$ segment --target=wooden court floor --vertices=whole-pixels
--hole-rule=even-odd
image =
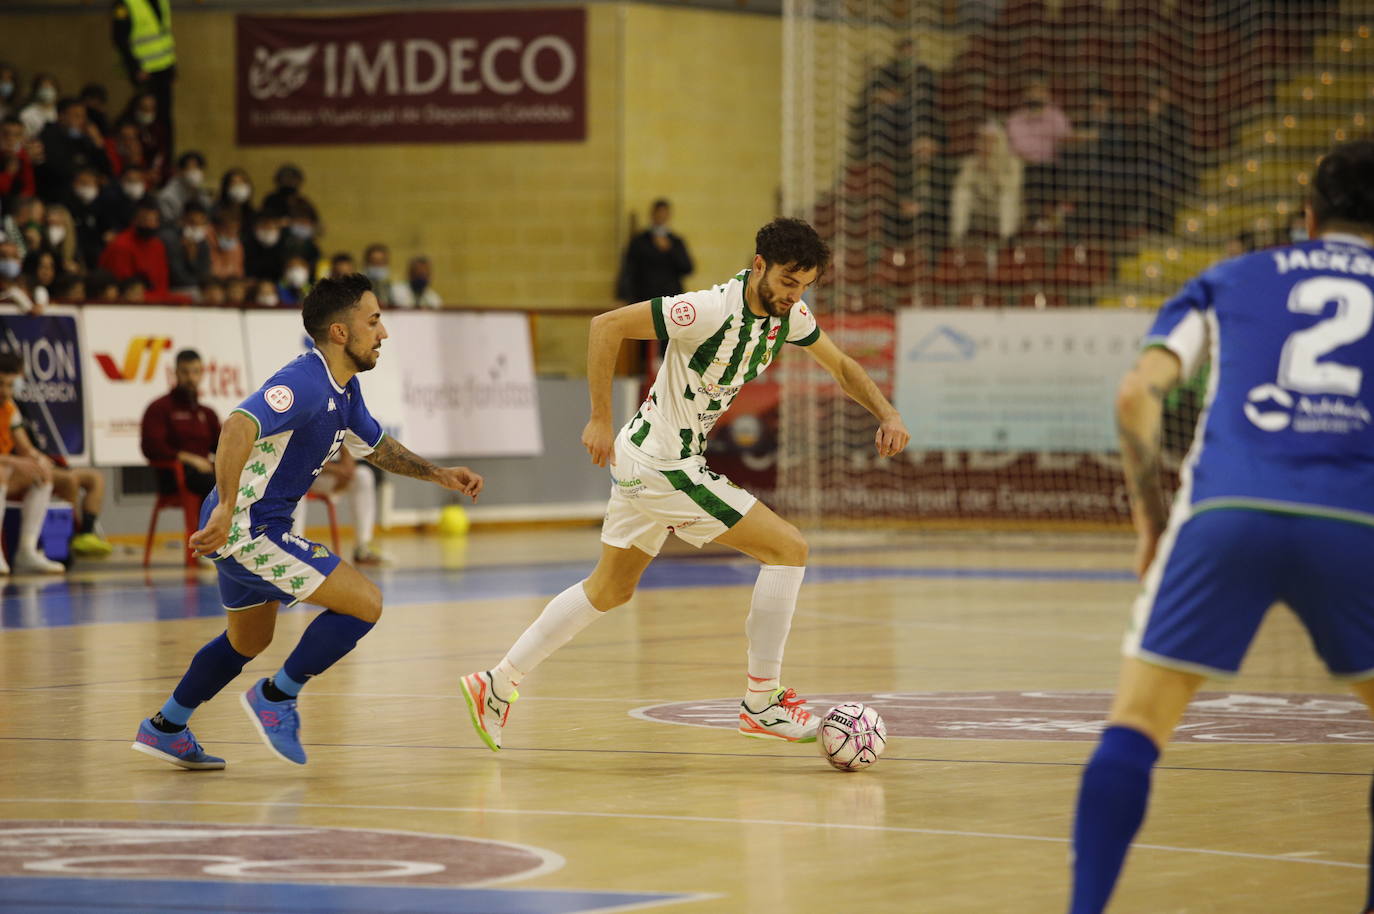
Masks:
[[[652,567],[636,600],[592,626],[525,681],[498,756],[473,734],[455,684],[460,674],[492,665],[553,594],[585,574],[599,549],[594,527],[548,531],[476,532],[464,541],[415,536],[382,540],[394,563],[376,574],[388,603],[381,623],[344,662],[307,686],[301,702],[308,766],[278,762],[257,740],[237,703],[240,691],[277,668],[313,612],[283,613],[275,643],[192,722],[203,745],[229,761],[224,772],[182,772],[128,749],[139,720],[158,707],[198,646],[222,630],[210,575],[184,575],[171,560],[152,575],[118,560],[55,583],[14,579],[0,601],[0,911],[573,911],[671,908],[685,912],[1062,912],[1072,802],[1118,667],[1118,647],[1136,586],[1126,573],[1130,541],[1118,535],[852,532],[818,535],[788,647],[783,679],[818,705],[857,695],[883,712],[891,733],[885,757],[865,773],[833,772],[812,748],[750,741],[729,729],[744,677],[744,624],[754,567],[742,558],[676,547]],[[1112,909],[1123,914],[1354,911],[1363,899],[1373,726],[1310,654],[1305,634],[1284,609],[1271,613],[1238,681],[1210,686],[1157,769],[1152,807]]]

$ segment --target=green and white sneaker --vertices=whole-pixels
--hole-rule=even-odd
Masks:
[[[802,707],[806,703],[790,688],[779,689],[770,695],[770,703],[760,711],[751,711],[742,700],[739,718],[739,732],[749,737],[765,739],[777,739],[790,742],[814,742],[817,738],[820,723],[819,718]]]
[[[463,676],[460,682],[460,688],[470,714],[471,721],[478,735],[492,751],[500,751],[502,729],[507,721],[511,703],[518,699],[518,691],[512,690],[509,699],[500,699],[495,692],[490,671],[483,671]]]

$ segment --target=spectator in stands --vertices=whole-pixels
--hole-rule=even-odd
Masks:
[[[168,251],[169,283],[173,292],[194,297],[198,292],[201,284],[211,278],[212,272],[208,217],[205,208],[199,202],[191,201],[184,205],[179,223],[163,239]]]
[[[282,306],[275,282],[269,279],[261,279],[253,282],[250,304],[257,307],[266,308],[276,308]]]
[[[1076,238],[1103,238],[1117,236],[1124,227],[1123,218],[1137,203],[1130,200],[1126,183],[1127,163],[1133,154],[1128,145],[1129,140],[1112,95],[1108,90],[1099,87],[1088,90],[1088,111],[1063,153],[1061,172],[1064,186],[1071,189],[1069,199],[1074,209],[1068,225],[1069,234]]]
[[[33,79],[28,100],[19,113],[19,117],[24,126],[27,138],[36,139],[46,125],[57,120],[58,85],[55,77],[46,73],[38,73]]]
[[[437,291],[430,285],[431,273],[431,264],[426,256],[421,255],[411,259],[408,266],[407,281],[393,283],[390,292],[391,306],[397,308],[422,308],[437,309],[442,306],[443,300]]]
[[[100,265],[122,283],[135,278],[141,278],[146,286],[146,291],[156,297],[163,297],[169,290],[168,260],[166,246],[160,237],[161,221],[159,206],[151,197],[146,197],[136,205],[133,221],[130,227],[117,235],[109,244],[101,256]],[[127,299],[129,290],[121,287],[122,298]]]
[[[695,269],[684,240],[670,229],[672,209],[668,199],[658,199],[652,203],[649,228],[631,238],[625,251],[616,285],[616,296],[621,302],[632,303],[683,293],[683,279]],[[397,296],[398,282],[392,292],[393,303],[398,307],[413,307],[417,305],[406,303],[409,298]],[[439,307],[439,299],[435,295],[433,303],[424,306]],[[422,292],[415,292],[413,298],[418,302]]]
[[[140,275],[123,281],[119,284],[119,304],[146,304],[148,293],[148,285]]]
[[[374,292],[378,298],[380,305],[385,308],[391,305],[390,289],[391,289],[389,264],[390,260],[389,248],[383,243],[373,243],[368,245],[364,252],[364,271],[372,283]]]
[[[64,304],[81,304],[87,301],[85,282],[81,276],[68,274],[58,278],[52,289],[53,301]]]
[[[89,83],[81,89],[78,99],[85,107],[88,121],[95,126],[102,137],[107,136],[111,133],[111,125],[107,114],[108,92],[102,84],[96,83]]]
[[[224,283],[216,279],[211,279],[203,283],[199,290],[199,305],[210,307],[219,307],[225,305],[226,301]]]
[[[385,558],[370,547],[375,531],[376,505],[376,478],[371,467],[358,461],[345,448],[340,450],[337,458],[326,463],[310,488],[312,492],[329,496],[347,495],[353,512],[355,539],[353,562],[360,565],[380,565],[385,563]],[[304,536],[306,526],[307,500],[302,499],[298,504],[293,515],[293,532],[298,536]]]
[[[173,87],[176,75],[176,50],[172,33],[170,0],[116,0],[111,4],[112,38],[131,83],[136,91],[149,93],[155,98],[166,142],[165,151],[169,158],[173,150]]]
[[[330,261],[329,278],[341,278],[357,272],[356,267],[351,254],[344,252],[334,254]]]
[[[219,439],[220,423],[214,411],[198,401],[198,392],[205,368],[198,351],[186,349],[177,353],[175,363],[175,385],[169,393],[154,401],[146,408],[141,425],[141,447],[145,458],[152,462],[181,462],[188,490],[204,497],[215,486],[214,451]],[[173,470],[158,469],[158,487],[161,494],[173,494],[178,490]]]
[[[910,241],[916,247],[930,253],[942,245],[948,233],[948,208],[954,180],[955,166],[935,136],[921,136],[913,142],[911,152],[911,166],[906,187],[898,187],[898,198],[902,220],[897,241],[904,244]]]
[[[233,167],[225,171],[221,179],[219,195],[216,201],[216,208],[237,212],[241,231],[246,231],[253,223],[258,211],[253,206],[253,186],[250,176],[243,168]]]
[[[1185,113],[1174,102],[1168,84],[1160,83],[1153,87],[1131,138],[1132,161],[1135,166],[1132,194],[1143,210],[1142,224],[1147,232],[1169,233],[1173,227],[1173,214],[1179,200],[1191,189],[1194,173],[1190,123]]]
[[[17,99],[19,79],[17,70],[11,65],[0,61],[0,120],[18,112]]]
[[[1038,218],[1044,215],[1043,210],[1053,203],[1058,181],[1055,167],[1060,145],[1073,134],[1073,127],[1067,116],[1052,100],[1047,83],[1041,77],[1031,81],[1025,89],[1022,104],[1008,118],[1006,132],[1011,151],[1024,163],[1024,193],[1026,209]]]
[[[111,174],[116,177],[121,177],[126,170],[131,168],[148,169],[150,164],[141,139],[141,130],[137,124],[128,120],[122,120],[116,124],[113,134],[105,136],[106,155],[111,167]]]
[[[19,245],[0,234],[0,306],[0,310],[7,312],[17,309],[21,313],[30,313],[35,311],[34,303],[28,294],[22,279],[22,262]]]
[[[243,306],[248,304],[247,298],[250,288],[250,281],[242,277],[228,278],[224,283],[224,290],[225,304],[229,306]]]
[[[14,215],[14,227],[18,234],[18,240],[24,252],[46,247],[45,223],[46,207],[42,200],[35,198],[20,199]]]
[[[277,287],[277,296],[280,304],[284,306],[298,306],[307,292],[311,281],[310,269],[306,260],[297,255],[288,258],[280,282]]]
[[[1019,227],[1021,215],[1022,161],[1010,151],[1006,132],[994,121],[988,121],[979,132],[974,152],[964,158],[955,179],[950,204],[950,234],[952,242],[957,245],[962,243],[973,227],[988,223],[994,225],[997,237],[1005,242],[1013,236]]]
[[[128,228],[132,224],[136,207],[147,195],[148,184],[147,172],[138,167],[128,167],[118,181],[108,183],[94,204],[99,231],[105,244],[113,240],[114,236]]]
[[[315,208],[305,197],[297,195],[288,205],[288,220],[285,237],[287,256],[300,256],[312,267],[321,260],[322,254],[316,242],[318,235],[318,217]]]
[[[48,248],[55,256],[58,274],[79,273],[84,272],[84,265],[78,245],[75,227],[70,211],[59,202],[47,207],[46,220],[46,240]]]
[[[118,281],[106,271],[98,268],[90,271],[86,278],[86,300],[90,302],[106,304],[118,303],[120,291]]]
[[[285,213],[289,211],[290,203],[298,196],[305,181],[304,173],[299,167],[291,163],[285,163],[279,167],[274,176],[274,190],[263,199],[261,205],[263,209],[271,209]]]
[[[241,239],[240,211],[236,204],[221,205],[215,207],[208,239],[211,263],[211,275],[218,279],[226,279],[244,276],[244,248]]]
[[[70,190],[63,201],[72,222],[75,241],[75,258],[86,268],[97,264],[105,243],[101,233],[96,201],[101,190],[97,173],[90,169],[81,169],[74,178]]]
[[[84,168],[91,168],[102,174],[109,174],[109,165],[99,131],[87,120],[84,105],[72,98],[60,100],[58,120],[47,125],[39,135],[44,151],[44,162],[36,168],[39,197],[47,202],[57,202],[61,200],[78,171]]]
[[[166,179],[171,157],[169,139],[166,126],[159,119],[160,106],[157,98],[149,92],[138,92],[130,100],[120,118],[121,123],[133,124],[137,130],[138,146],[143,168],[148,172],[150,183],[155,186],[163,183]]]
[[[5,198],[35,196],[37,189],[33,158],[35,152],[41,156],[42,147],[35,142],[27,140],[24,125],[15,117],[5,117],[0,123],[0,212],[6,209]]]
[[[21,274],[27,291],[37,310],[44,310],[52,302],[51,287],[58,275],[54,256],[49,250],[35,250],[26,255],[22,263]]]
[[[53,488],[52,462],[34,448],[23,427],[23,419],[13,398],[15,387],[23,373],[23,362],[15,352],[2,352],[0,356],[0,507],[9,498],[22,496],[20,531],[17,543],[11,544],[14,570],[18,572],[41,573],[62,573],[66,570],[62,564],[49,559],[40,551],[39,542]],[[10,567],[0,554],[0,573],[10,573]]]
[[[177,158],[175,175],[157,195],[164,223],[173,225],[180,219],[183,208],[191,201],[198,202],[207,214],[213,202],[209,192],[203,187],[205,163],[204,157],[199,151],[188,151]]]
[[[268,279],[274,282],[280,277],[285,266],[286,252],[286,241],[283,235],[285,213],[264,207],[258,214],[251,235],[244,243],[244,274],[255,279]]]

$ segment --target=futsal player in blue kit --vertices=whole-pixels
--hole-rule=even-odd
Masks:
[[[1368,572],[1374,552],[1374,197],[1374,141],[1362,140],[1336,146],[1319,163],[1306,216],[1311,241],[1245,255],[1216,265],[1191,281],[1161,309],[1134,369],[1123,380],[1116,403],[1122,454],[1137,535],[1136,570],[1144,579],[1124,648],[1126,658],[1107,728],[1083,773],[1074,828],[1071,914],[1095,914],[1105,909],[1146,808],[1153,766],[1192,697],[1205,678],[1234,676],[1267,609],[1280,599],[1296,611],[1330,673],[1343,678],[1374,711],[1374,592]],[[1166,509],[1159,471],[1161,413],[1166,393],[1193,372],[1210,350],[1211,371],[1205,406],[1171,511]],[[1373,882],[1361,910],[1374,911]]]
[[[278,607],[305,601],[323,606],[276,675],[259,680],[242,697],[242,705],[265,743],[281,759],[304,765],[307,756],[300,742],[297,696],[303,686],[349,653],[381,617],[382,599],[378,587],[324,546],[292,534],[292,513],[324,466],[344,447],[383,470],[430,481],[476,498],[483,486],[482,478],[465,467],[439,468],[385,435],[366,407],[357,374],[375,368],[386,333],[377,299],[364,275],[319,280],[302,304],[303,324],[316,346],[278,371],[233,411],[223,424],[216,453],[216,488],[207,498],[201,512],[201,529],[190,538],[192,549],[215,560],[221,600],[228,614],[227,630],[200,649],[162,709],[141,723],[133,748],[185,769],[223,769],[225,761],[204,752],[186,725],[195,709],[223,690],[272,640]]]

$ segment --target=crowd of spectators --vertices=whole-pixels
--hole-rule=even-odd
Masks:
[[[247,171],[234,166],[221,173],[217,191],[209,185],[207,157],[193,149],[173,154],[153,92],[137,92],[117,116],[107,110],[107,91],[99,84],[86,85],[77,95],[65,95],[54,76],[34,74],[22,94],[20,73],[0,62],[0,308],[37,313],[51,303],[158,303],[248,307],[296,307],[314,280],[329,273],[352,272],[357,262],[352,254],[340,251],[326,258],[319,244],[325,232],[317,207],[304,192],[306,173],[294,163],[278,167],[271,190],[259,196]],[[388,246],[374,242],[363,253],[362,263],[384,303],[392,307],[440,308],[444,301],[431,284],[431,263],[423,256],[412,258],[404,276],[392,276]]]

